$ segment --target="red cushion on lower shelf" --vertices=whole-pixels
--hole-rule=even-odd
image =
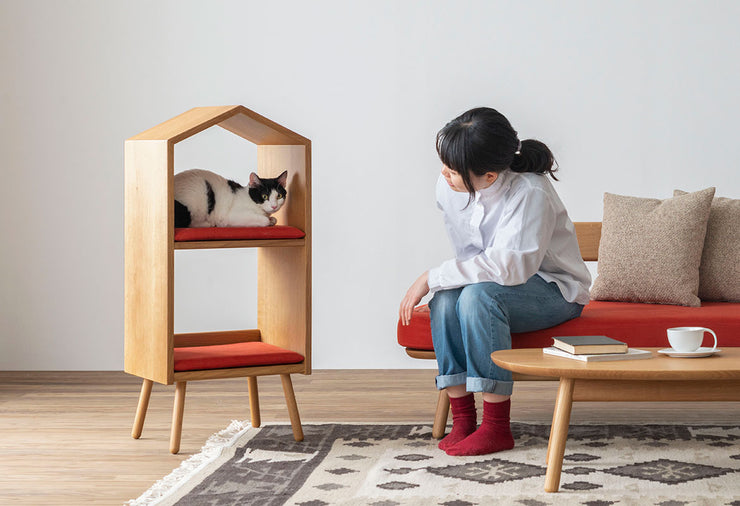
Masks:
[[[293,364],[302,362],[304,358],[301,354],[262,342],[245,342],[232,344],[174,348],[174,368],[175,372],[186,371],[256,366]]]
[[[668,305],[603,301],[591,301],[584,309],[580,317],[551,328],[527,333],[512,334],[512,348],[535,348],[551,346],[553,336],[582,335],[606,335],[625,342],[632,347],[668,347],[666,329],[671,327],[686,326],[700,326],[710,328],[716,332],[718,337],[718,347],[727,346],[740,346],[740,303],[718,302],[703,302],[701,307],[691,307]],[[421,350],[433,350],[429,312],[417,308],[414,312],[410,325],[405,327],[399,323],[397,330],[398,343],[404,347]]]
[[[291,239],[303,238],[306,234],[301,230],[295,227],[279,225],[267,227],[219,227],[197,228],[175,228],[174,241],[199,241],[222,240]]]

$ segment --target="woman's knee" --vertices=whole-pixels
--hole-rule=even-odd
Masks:
[[[491,315],[491,313],[503,312],[503,308],[499,301],[498,293],[502,287],[495,283],[487,282],[485,283],[478,283],[465,286],[461,292],[457,300],[456,310],[458,315],[462,318],[469,317],[474,317],[477,315]]]
[[[442,314],[455,313],[457,302],[460,291],[458,288],[453,290],[444,290],[436,292],[429,303],[429,308],[433,313]]]

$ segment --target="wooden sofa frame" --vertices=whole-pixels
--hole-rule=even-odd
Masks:
[[[574,222],[581,255],[584,261],[597,261],[599,245],[601,234],[601,222]],[[439,439],[444,436],[448,417],[450,404],[449,399],[445,390],[440,390],[436,410],[433,426],[433,437]],[[406,353],[412,358],[432,360],[436,359],[434,351],[406,348]],[[533,376],[516,373],[512,373],[513,380],[518,381],[551,381],[556,380],[558,378]]]

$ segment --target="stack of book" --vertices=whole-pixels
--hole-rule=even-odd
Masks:
[[[553,338],[553,347],[543,348],[543,352],[547,354],[589,362],[649,358],[653,355],[650,351],[631,348],[625,343],[606,336],[562,336]]]

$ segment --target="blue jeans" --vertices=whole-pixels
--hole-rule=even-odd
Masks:
[[[436,383],[438,389],[464,384],[468,392],[485,392],[503,395],[511,395],[513,387],[511,372],[496,366],[490,358],[491,352],[511,348],[511,333],[529,332],[554,326],[579,316],[584,306],[566,301],[555,283],[548,283],[536,274],[523,284],[514,286],[504,286],[491,282],[478,283],[455,289],[438,291],[429,303],[433,343],[439,370]]]

